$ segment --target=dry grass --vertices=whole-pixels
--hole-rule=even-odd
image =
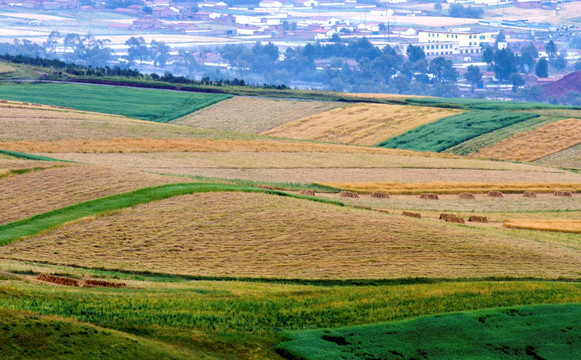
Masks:
[[[344,105],[339,103],[327,102],[279,100],[251,97],[234,97],[210,106],[179,119],[171,122],[175,124],[211,129],[233,131],[244,133],[258,134],[286,123],[331,110]]]
[[[549,124],[533,130],[519,134],[515,136],[480,150],[473,155],[482,158],[489,158],[514,161],[534,161],[559,152],[572,147],[581,143],[581,119],[568,119]]]
[[[39,169],[52,167],[57,166],[66,166],[66,163],[58,163],[47,161],[25,160],[3,155],[4,154],[0,154],[0,173],[5,172],[9,172],[13,170],[35,169]]]
[[[562,167],[566,168],[581,169],[581,145],[578,145],[565,150],[543,158],[536,161],[533,163],[542,165]]]
[[[0,62],[0,73],[7,73],[16,71],[16,68],[15,68],[9,64],[2,62]]]
[[[432,277],[527,276],[541,277],[581,276],[581,252],[555,243],[546,244],[521,237],[500,235],[488,236],[474,228],[385,214],[257,193],[207,193],[177,197],[70,224],[35,237],[16,242],[0,248],[0,256],[14,259],[43,261],[83,266],[209,276],[293,278],[393,278],[423,276]]]
[[[544,231],[566,232],[575,233],[581,233],[581,220],[557,220],[553,219],[549,220],[529,219],[511,219],[504,222],[503,226],[509,228],[526,229]]]
[[[87,140],[83,139],[73,140],[31,141],[8,141],[0,142],[0,148],[13,151],[41,153],[126,153],[141,152],[283,152],[295,153],[300,152],[311,152],[357,154],[389,154],[425,157],[431,157],[454,158],[449,155],[442,155],[435,153],[422,153],[406,150],[365,147],[343,145],[274,140],[238,140],[201,138],[203,139],[172,139],[138,138],[113,138],[100,140]]]
[[[488,193],[489,191],[518,192],[531,191],[544,193],[559,190],[568,190],[576,192],[581,191],[581,183],[510,183],[512,182],[499,183],[447,182],[425,183],[348,183],[326,182],[318,184],[356,192],[367,194],[378,191],[388,192],[392,194],[421,194],[427,192],[431,192],[441,194],[459,194],[463,192],[480,193]]]
[[[207,131],[193,129],[188,127],[129,119],[121,116],[95,113],[72,110],[64,110],[49,106],[23,105],[19,103],[10,102],[6,103],[0,103],[0,140],[5,141],[11,140],[15,141],[26,140],[43,141],[65,139],[105,139],[119,137],[181,138],[191,136],[209,136]]]
[[[94,166],[67,166],[31,172],[20,175],[6,177],[0,179],[0,188],[2,192],[0,199],[0,224],[7,223],[88,200],[134,190],[145,187],[174,182],[185,182],[181,179],[142,173],[135,170],[105,168]]]
[[[458,110],[400,105],[387,105],[359,103],[348,107],[333,110],[286,124],[265,132],[262,134],[289,138],[315,140],[362,145],[375,145],[390,138],[422,125],[435,121],[441,118],[462,113]]]

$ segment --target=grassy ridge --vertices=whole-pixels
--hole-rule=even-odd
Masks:
[[[401,149],[405,149],[428,152],[440,152],[473,138],[507,126],[539,116],[535,114],[530,114],[502,111],[475,110],[468,112],[444,118],[417,128],[378,144],[381,147]]]
[[[0,154],[2,154],[14,157],[19,158],[30,160],[46,161],[63,162],[72,162],[67,160],[62,160],[49,157],[30,154],[19,152],[4,150],[0,150]]]
[[[176,196],[201,192],[224,191],[262,192],[284,196],[289,196],[307,199],[314,201],[331,203],[339,205],[344,204],[328,200],[296,195],[244,186],[204,183],[183,183],[181,184],[172,184],[146,188],[131,192],[110,196],[81,203],[34,216],[29,218],[0,226],[0,246],[25,236],[30,236],[68,222],[105,212],[129,207],[154,201]]]
[[[179,351],[150,340],[69,320],[62,319],[0,309],[0,357],[4,360],[47,359],[75,360],[80,359],[105,359],[118,360],[133,359],[137,360],[174,359],[189,359],[194,355],[184,350]]]
[[[429,106],[459,108],[478,110],[527,110],[550,109],[579,109],[579,107],[574,107],[539,103],[523,102],[512,102],[477,99],[445,98],[422,97],[416,98],[406,98],[405,101],[410,104],[419,104]]]
[[[577,359],[581,350],[581,327],[578,320],[581,316],[581,304],[516,307],[467,312],[427,317],[392,323],[328,330],[307,331],[288,334],[285,342],[279,345],[278,349],[286,358],[295,360],[374,359],[444,359],[463,358],[496,359]]]
[[[138,119],[165,123],[183,116],[200,109],[231,97],[232,96],[221,94],[191,93],[160,90],[88,85],[42,83],[44,84],[0,84],[0,98],[10,100],[68,107],[81,110],[120,115]]]

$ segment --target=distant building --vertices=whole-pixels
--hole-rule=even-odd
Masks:
[[[488,44],[492,43],[492,39],[496,36],[497,32],[484,32],[480,33],[472,32],[456,32],[434,31],[418,30],[418,40],[420,43],[445,42],[453,41],[458,43],[459,47],[468,47],[479,46],[482,44]]]
[[[259,6],[263,8],[280,8],[284,5],[283,4],[281,1],[273,0],[262,0],[261,2],[260,0]]]

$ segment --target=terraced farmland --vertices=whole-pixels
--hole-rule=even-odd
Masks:
[[[321,113],[343,106],[342,104],[330,102],[308,101],[276,100],[263,98],[243,97],[235,97],[220,102],[173,121],[171,123],[201,128],[222,130],[253,134],[258,134],[289,122]]]
[[[1,84],[0,89],[0,99],[66,107],[87,111],[121,115],[133,118],[158,122],[167,122],[186,115],[192,112],[226,99],[231,96],[218,94],[193,93],[120,87],[44,83],[42,84]]]
[[[323,279],[427,277],[465,277],[514,275],[538,277],[581,276],[581,252],[555,243],[544,243],[511,236],[486,236],[485,232],[453,225],[394,216],[363,210],[347,209],[333,205],[256,193],[201,193],[162,200],[64,226],[34,237],[14,242],[0,248],[0,256],[13,259],[45,261],[67,265],[216,277],[216,276]]]
[[[374,145],[422,125],[433,122],[445,117],[461,113],[459,110],[398,105],[385,105],[361,103],[315,115],[280,126],[271,130],[263,132],[264,135],[333,142],[362,145]]]
[[[489,158],[516,161],[534,161],[570,148],[581,143],[581,119],[570,119],[560,121],[543,126],[534,130],[528,131],[502,141],[496,144],[489,146],[478,151],[475,156],[482,158]]]

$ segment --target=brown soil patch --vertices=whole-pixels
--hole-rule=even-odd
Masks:
[[[1,256],[14,259],[43,261],[82,266],[209,276],[218,276],[329,279],[360,278],[443,277],[515,276],[553,277],[581,275],[581,256],[579,252],[556,243],[547,243],[496,233],[488,236],[479,229],[459,227],[430,220],[415,219],[265,194],[247,193],[208,193],[182,196],[143,205],[89,220],[69,224],[38,236],[9,244],[0,248]]]
[[[104,168],[95,166],[70,166],[54,168],[26,173],[21,175],[4,177],[0,179],[0,186],[2,190],[0,198],[0,224],[7,223],[88,200],[130,191],[149,186],[155,186],[175,182],[185,182],[189,180],[142,173],[135,170]]]
[[[459,110],[401,105],[391,105],[359,103],[347,107],[341,108],[288,123],[263,133],[263,135],[276,136],[290,138],[314,140],[363,145],[375,145],[392,137],[398,135],[422,125],[432,122],[445,117],[461,113]]]
[[[522,133],[482,149],[473,155],[480,158],[489,158],[514,161],[534,161],[562,151],[575,146],[581,143],[581,119],[569,119],[551,123],[533,130]]]
[[[210,106],[179,119],[172,121],[172,123],[200,128],[231,131],[253,134],[258,134],[289,122],[331,110],[345,105],[340,103],[328,102],[279,100],[254,97],[234,97]]]

